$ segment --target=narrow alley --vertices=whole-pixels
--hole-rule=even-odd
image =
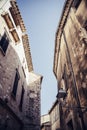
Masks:
[[[50,0],[46,1],[37,0],[37,2],[34,0],[30,1],[12,0],[0,0],[0,130],[87,130],[87,0],[64,0],[60,1],[56,0],[54,1]],[[29,22],[29,18],[33,20],[34,27],[31,26],[32,20]],[[55,37],[51,43],[51,36]],[[49,39],[47,42],[45,38],[46,35]],[[29,9],[33,9],[29,13],[28,12]],[[33,12],[34,14],[36,10],[36,13],[33,18]],[[29,30],[27,29],[29,25]],[[47,16],[50,14],[50,17]],[[46,58],[49,57],[49,59]]]

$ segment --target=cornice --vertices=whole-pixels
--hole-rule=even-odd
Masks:
[[[19,24],[22,31],[23,32],[27,31],[26,30],[24,23],[19,10],[16,0],[10,0],[10,3],[14,14],[12,15],[16,16],[16,19],[18,23]]]
[[[22,39],[24,50],[27,63],[29,72],[33,71],[33,67],[31,54],[30,49],[28,37],[28,35],[26,34],[22,36]]]

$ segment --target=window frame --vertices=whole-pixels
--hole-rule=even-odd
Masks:
[[[22,113],[23,102],[25,90],[23,84],[22,86],[21,95],[19,107],[19,109]]]
[[[5,57],[5,55],[6,54],[10,41],[9,37],[6,30],[6,28],[3,34],[4,35],[0,35],[0,49],[2,52]]]
[[[14,80],[12,92],[11,94],[14,99],[16,99],[16,97],[18,86],[19,81],[20,77],[19,73],[17,68],[16,67],[16,71]]]

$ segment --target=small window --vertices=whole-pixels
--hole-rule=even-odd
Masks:
[[[7,33],[4,33],[0,40],[0,45],[1,49],[3,52],[5,54],[9,44],[9,40],[6,34]]]
[[[81,0],[74,0],[73,4],[73,8],[74,7],[77,9],[79,7]]]
[[[24,86],[22,86],[21,99],[20,98],[19,110],[22,111],[22,108],[24,95],[25,89],[24,91]]]
[[[16,68],[16,71],[14,83],[12,93],[12,95],[15,99],[16,96],[18,84],[20,78],[18,70]]]

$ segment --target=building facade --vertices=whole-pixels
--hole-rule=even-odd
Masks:
[[[41,130],[51,130],[51,126],[50,115],[48,114],[44,115],[42,115],[41,118]]]
[[[51,123],[51,130],[60,130],[60,106],[59,108],[60,104],[59,105],[58,100],[56,100],[49,112]]]
[[[41,103],[40,105],[41,101],[41,97],[40,93],[41,87],[42,77],[41,76],[37,74],[37,75],[34,73],[30,73],[29,76],[30,80],[29,78],[29,89],[28,90],[29,98],[28,113],[28,117],[29,121],[28,119],[29,125],[30,127],[28,128],[32,128],[29,130],[40,130],[40,125],[41,121],[40,123],[41,109],[40,110]]]
[[[34,73],[34,72],[31,55],[28,36],[26,33],[26,29],[21,16],[20,13],[17,3],[15,0],[1,0],[0,3],[0,129],[7,130],[28,130],[26,129],[33,130],[40,130],[40,94],[41,86],[42,76],[39,75]],[[33,119],[33,120],[32,120],[30,116],[31,114]],[[33,95],[35,96],[32,96],[32,92],[33,90]],[[35,123],[37,119],[37,123],[35,125]],[[33,103],[31,100],[32,97]],[[34,106],[33,108],[30,106]],[[33,114],[35,117],[33,118]]]
[[[65,3],[60,21],[56,34],[55,43],[54,61],[54,65],[53,70],[55,75],[58,82],[58,95],[57,95],[59,102],[60,100],[61,108],[61,125],[62,129],[67,130],[86,130],[87,128],[87,123],[86,125],[87,119],[87,1],[85,0],[67,0]],[[64,92],[66,92],[66,96],[64,96]],[[61,94],[60,92],[61,90]]]
[[[60,105],[58,101],[59,100],[56,100],[49,111],[47,115],[43,115],[41,118],[41,130],[61,130],[60,123],[60,118],[61,120],[60,115],[60,109],[61,111]]]

